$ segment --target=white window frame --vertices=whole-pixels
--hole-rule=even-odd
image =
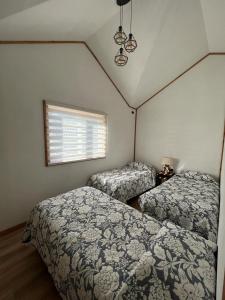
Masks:
[[[68,164],[85,161],[95,160],[100,159],[104,159],[107,157],[108,141],[108,120],[107,115],[106,113],[92,110],[90,110],[75,106],[71,105],[64,104],[52,101],[43,100],[43,107],[44,127],[44,134],[45,154],[45,165],[48,166],[54,166]],[[91,158],[80,159],[63,162],[52,163],[50,160],[49,140],[48,119],[48,105],[51,105],[56,106],[60,108],[67,108],[82,111],[80,112],[85,112],[89,113],[98,114],[102,116],[104,116],[105,120],[106,136],[105,149],[105,155],[103,156]]]

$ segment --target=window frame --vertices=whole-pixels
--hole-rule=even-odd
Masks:
[[[98,111],[92,110],[87,109],[76,106],[48,100],[43,100],[43,109],[44,129],[44,139],[45,159],[45,167],[54,166],[68,164],[80,162],[87,161],[102,159],[106,159],[108,150],[108,116],[106,113]],[[68,108],[85,112],[97,114],[101,115],[105,117],[106,134],[106,138],[105,147],[106,147],[105,151],[105,155],[101,157],[92,158],[88,158],[76,160],[66,161],[68,162],[51,163],[49,159],[49,155],[48,130],[48,126],[47,124],[48,120],[48,116],[47,109],[48,105],[52,105],[64,108]]]

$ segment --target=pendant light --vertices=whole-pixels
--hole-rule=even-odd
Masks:
[[[128,60],[128,56],[124,53],[124,49],[121,47],[116,55],[114,60],[117,66],[122,66],[126,65]]]
[[[130,32],[128,40],[125,42],[124,47],[128,53],[134,52],[137,47],[137,43],[132,33],[132,27],[133,11],[132,0],[130,1],[131,3],[131,7],[130,24]]]
[[[120,25],[118,29],[118,30],[114,36],[114,39],[115,43],[121,46],[116,55],[114,61],[115,62],[117,66],[124,66],[126,65],[128,61],[128,57],[126,54],[126,52],[130,53],[134,52],[137,47],[137,42],[134,37],[132,32],[133,10],[132,0],[117,0],[117,5],[120,6]],[[123,29],[123,6],[129,3],[130,2],[131,2],[130,23],[130,31],[128,39],[126,34]]]
[[[123,7],[121,4],[120,9],[120,25],[118,29],[118,30],[114,36],[114,40],[116,44],[121,45],[123,45],[126,41],[127,40],[127,36],[123,30]]]

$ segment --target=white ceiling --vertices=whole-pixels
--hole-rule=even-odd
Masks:
[[[15,12],[0,20],[0,40],[72,40],[85,40],[102,26],[114,15],[118,12],[117,6],[112,1],[100,0],[20,0],[9,0],[15,3]],[[8,0],[0,0],[0,12],[2,7],[4,8]],[[4,10],[9,13],[10,7]],[[29,3],[26,7],[25,3]]]
[[[116,16],[106,24],[88,40],[88,44],[94,49],[95,53],[100,60],[128,101],[133,107],[139,105],[182,72],[197,60],[208,52],[208,46],[200,2],[196,0],[159,0],[155,1],[144,0],[140,1],[136,1],[134,7],[135,14],[134,19],[134,33],[139,45],[135,53],[130,54],[127,66],[122,68],[116,66],[112,59],[118,48],[112,41],[112,36],[116,29],[117,20]]]
[[[209,48],[210,52],[216,52],[225,51],[225,0],[201,0],[201,2],[203,13],[208,41]]]
[[[135,53],[130,54],[128,64],[124,67],[116,67],[113,61],[114,56],[118,49],[112,38],[117,28],[119,20],[119,10],[114,0],[9,0],[0,0],[0,40],[85,40],[99,59],[110,76],[119,88],[129,103],[135,108],[204,55],[210,51],[225,51],[225,0],[147,0],[133,0],[134,12],[134,22],[133,30],[138,43],[138,47]],[[124,9],[125,30],[128,34],[129,4]]]
[[[6,0],[1,0],[0,3],[0,19],[5,18],[9,16],[14,14],[32,7],[46,1],[48,0],[32,0],[26,1],[28,0],[10,0],[4,1]]]

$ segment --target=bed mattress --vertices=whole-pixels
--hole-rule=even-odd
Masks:
[[[156,171],[154,167],[148,166],[142,163],[138,162],[132,162],[122,168],[115,169],[108,171],[92,175],[88,181],[88,185],[100,190],[112,197],[123,202],[125,202],[130,199],[154,187],[156,182]]]
[[[140,206],[143,212],[161,221],[168,219],[174,223],[189,230],[194,231],[206,238],[216,243],[217,241],[218,220],[219,208],[219,184],[210,176],[196,172],[188,171],[177,175],[176,175],[164,183],[150,191],[142,195],[139,199]]]
[[[89,300],[106,299],[203,299],[215,299],[215,259],[214,252],[216,248],[215,244],[195,234],[168,223],[162,224],[158,221],[122,203],[91,187],[83,187],[41,202],[35,206],[31,213],[24,235],[24,242],[30,242],[36,247],[47,266],[49,271],[60,294],[63,299],[81,299]]]

